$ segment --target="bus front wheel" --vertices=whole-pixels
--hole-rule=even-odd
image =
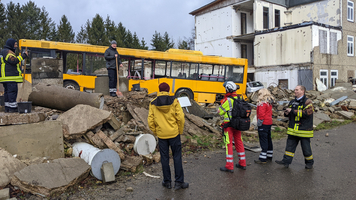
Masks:
[[[187,96],[189,99],[194,99],[194,95],[192,91],[188,89],[180,89],[175,93],[175,97],[177,97],[175,98]]]
[[[67,89],[80,90],[80,88],[78,84],[72,81],[65,81],[63,85],[63,87]]]

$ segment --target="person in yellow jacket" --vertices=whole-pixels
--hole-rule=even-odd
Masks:
[[[184,133],[183,132],[185,119],[183,111],[177,99],[173,96],[169,96],[170,86],[164,82],[159,85],[159,92],[156,98],[152,100],[149,106],[148,124],[150,129],[158,138],[158,143],[161,157],[161,161],[163,174],[163,180],[162,185],[170,190],[172,188],[171,183],[171,175],[169,163],[169,146],[171,146],[173,156],[175,173],[175,190],[189,188],[189,183],[184,182],[184,176],[182,164],[182,148],[180,134]]]
[[[5,112],[17,112],[17,104],[16,100],[18,91],[17,83],[23,82],[23,79],[21,75],[20,62],[27,58],[27,50],[22,55],[16,56],[15,53],[17,46],[18,48],[17,41],[11,38],[7,40],[5,45],[1,52],[1,56],[0,81],[4,87]]]

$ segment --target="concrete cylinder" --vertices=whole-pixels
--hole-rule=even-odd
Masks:
[[[146,155],[154,152],[155,149],[157,144],[156,145],[156,141],[153,135],[149,134],[141,134],[137,136],[136,135],[136,139],[134,145],[134,151],[140,155]]]
[[[103,163],[110,162],[112,163],[114,171],[114,175],[115,173],[116,175],[120,168],[121,161],[120,157],[117,152],[111,149],[104,149],[102,150],[95,147],[89,144],[83,142],[73,143],[73,150],[72,155],[76,157],[80,157],[81,158],[91,166],[91,171],[93,176],[100,180],[102,180],[101,168],[103,164]]]
[[[31,93],[29,97],[29,101],[32,101],[32,104],[35,105],[64,111],[68,110],[79,104],[89,105],[97,108],[102,109],[104,104],[104,99],[103,94],[99,93],[91,93],[81,92],[76,90],[72,90],[61,87],[48,85],[40,83],[33,87],[33,91]]]

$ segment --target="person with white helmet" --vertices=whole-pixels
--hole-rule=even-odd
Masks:
[[[221,171],[230,172],[232,173],[234,168],[233,157],[233,152],[232,141],[234,140],[235,144],[235,148],[237,152],[239,158],[239,162],[236,167],[241,169],[246,170],[246,165],[245,152],[241,136],[241,131],[235,129],[230,126],[231,113],[233,108],[233,102],[238,98],[243,98],[239,95],[237,95],[236,90],[240,88],[232,81],[228,81],[223,84],[224,88],[225,86],[226,93],[224,97],[221,101],[221,105],[218,109],[219,115],[224,115],[224,121],[222,124],[224,141],[226,146],[226,163],[225,167],[220,168]]]

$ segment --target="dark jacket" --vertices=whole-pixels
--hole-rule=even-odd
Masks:
[[[304,95],[300,100],[295,99],[291,101],[287,107],[292,109],[288,115],[286,111],[284,116],[289,117],[289,124],[287,134],[296,136],[301,137],[305,137],[309,138],[313,137],[313,113],[314,109],[313,108],[312,101],[309,99]]]
[[[117,56],[118,62],[118,67],[121,63],[121,61],[119,53],[118,53],[116,47],[115,49],[111,46],[105,51],[104,56],[106,60],[106,68],[111,69],[116,69],[115,53],[116,54],[118,54],[118,57]]]
[[[0,82],[23,82],[22,76],[21,75],[20,62],[27,58],[26,54],[23,55],[23,57],[20,55],[16,57],[15,52],[14,44],[6,44],[0,54],[2,55],[1,59],[0,76]]]

